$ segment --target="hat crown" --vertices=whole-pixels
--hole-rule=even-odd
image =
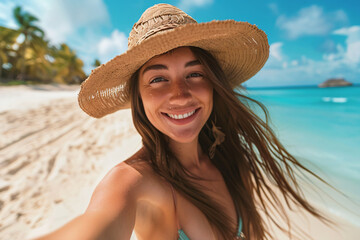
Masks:
[[[172,29],[190,23],[197,23],[194,19],[187,14],[181,10],[171,5],[167,4],[157,4],[152,7],[148,8],[142,15],[138,21],[134,25],[129,35],[128,42],[128,48],[130,49],[138,45],[143,41],[148,38],[160,32]]]

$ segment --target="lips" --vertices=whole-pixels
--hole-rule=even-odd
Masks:
[[[168,113],[161,113],[168,119],[172,122],[178,124],[182,125],[192,121],[196,116],[200,109],[201,108],[197,108],[197,109],[180,114]]]
[[[194,114],[196,110],[193,110],[193,111],[183,114],[178,114],[180,115],[174,114],[167,114],[168,116],[174,119],[184,119],[188,117],[189,117]]]

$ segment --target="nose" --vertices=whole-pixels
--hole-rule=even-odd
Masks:
[[[169,103],[172,105],[186,105],[191,99],[191,93],[190,88],[188,84],[185,79],[180,79],[178,80],[173,82],[172,86],[171,86]]]

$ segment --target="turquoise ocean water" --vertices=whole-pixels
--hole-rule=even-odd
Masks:
[[[293,88],[247,89],[247,95],[265,104],[269,111],[273,129],[287,149],[303,163],[308,168],[322,177],[335,187],[348,196],[344,197],[339,194],[322,186],[321,189],[327,192],[335,201],[317,199],[318,203],[335,214],[339,215],[360,226],[360,102],[360,86],[352,86],[354,87],[320,88],[315,87]]]

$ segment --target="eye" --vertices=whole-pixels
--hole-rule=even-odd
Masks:
[[[186,78],[196,78],[203,77],[203,74],[195,72],[194,73],[190,73]]]
[[[165,78],[161,77],[157,77],[153,79],[149,82],[151,83],[149,84],[156,83],[164,81],[167,81]]]

